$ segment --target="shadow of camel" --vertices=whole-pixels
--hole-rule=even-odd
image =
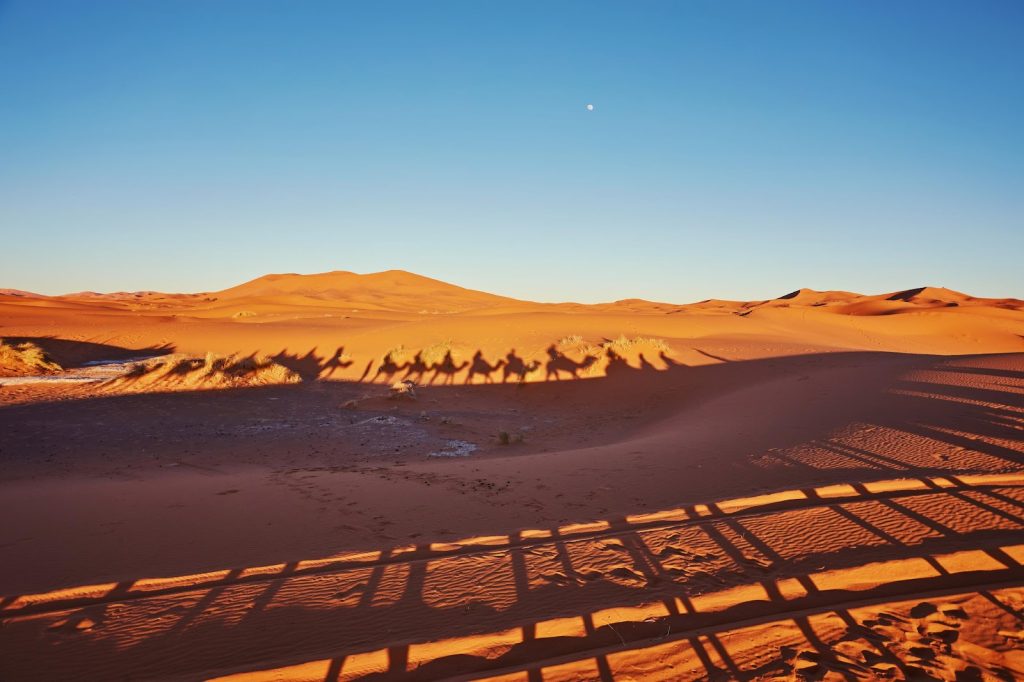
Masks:
[[[464,383],[471,384],[476,376],[482,377],[484,383],[493,383],[494,381],[491,375],[499,369],[505,364],[505,360],[499,360],[492,366],[483,356],[482,351],[477,350],[473,357]]]
[[[440,385],[450,385],[455,383],[455,375],[464,369],[469,366],[469,361],[463,361],[460,365],[455,362],[451,351],[449,349],[445,354],[442,360],[432,366],[433,374],[429,382],[430,385],[434,385],[438,378],[441,378]]]
[[[582,361],[576,362],[558,350],[556,344],[551,344],[545,351],[548,357],[545,367],[545,380],[550,381],[553,376],[555,381],[560,381],[562,372],[566,373],[569,379],[578,379],[580,372],[590,367],[597,362],[597,358],[588,354]]]

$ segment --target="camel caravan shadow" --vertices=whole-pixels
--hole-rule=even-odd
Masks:
[[[491,362],[482,349],[464,353],[449,340],[414,352],[401,346],[387,351],[379,362],[369,361],[358,380],[385,383],[400,381],[423,385],[521,384],[530,382],[590,379],[632,372],[663,371],[683,364],[670,357],[669,345],[659,339],[633,338],[604,339],[597,343],[587,343],[577,335],[550,343],[546,348],[522,355],[514,347]],[[648,360],[644,353],[656,353],[657,364]]]
[[[398,383],[416,387],[492,384],[521,385],[530,383],[555,382],[661,372],[686,366],[672,357],[668,345],[659,339],[621,337],[589,343],[575,335],[523,354],[513,347],[495,359],[489,359],[482,348],[471,349],[446,341],[415,350],[399,346],[360,363],[341,344],[329,353],[321,353],[317,347],[300,354],[283,349],[273,354],[207,354],[203,357],[173,354],[173,347],[159,348],[159,357],[150,357],[132,366],[125,376],[109,383],[112,388],[158,389],[225,388],[307,382],[348,382],[392,385]]]

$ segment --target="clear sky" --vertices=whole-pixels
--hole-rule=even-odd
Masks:
[[[595,301],[631,297],[683,302],[710,297],[764,298],[805,286],[875,293],[924,285],[946,286],[977,295],[1024,297],[1024,3],[991,1],[707,2],[263,2],[256,0],[0,1],[0,286],[54,293],[82,290],[214,291],[266,273],[404,269],[474,288],[530,299]]]

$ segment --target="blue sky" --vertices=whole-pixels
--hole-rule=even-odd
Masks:
[[[0,0],[0,233],[0,286],[52,293],[86,289],[216,290],[270,272],[405,269],[474,288],[530,299],[595,301],[634,297],[683,302],[710,297],[762,298],[804,286],[876,293],[928,284],[994,296],[1024,296],[1024,8],[1021,2],[419,2],[101,1]]]

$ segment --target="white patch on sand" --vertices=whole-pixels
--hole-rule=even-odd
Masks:
[[[40,383],[75,383],[104,381],[120,377],[130,370],[134,364],[160,356],[142,356],[123,360],[97,360],[84,363],[82,367],[68,370],[59,373],[13,377],[0,377],[0,385],[22,385]]]
[[[479,448],[477,445],[466,441],[458,440],[448,440],[443,449],[429,453],[429,457],[464,457],[469,455]]]

